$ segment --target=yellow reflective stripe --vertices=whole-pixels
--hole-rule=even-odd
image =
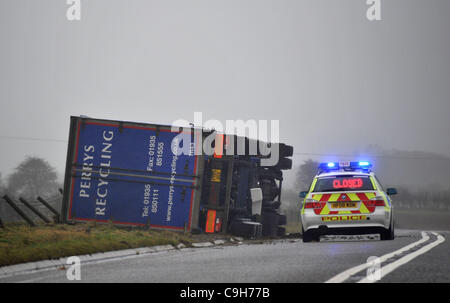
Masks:
[[[301,214],[304,214],[305,212],[305,202],[306,198],[308,195],[303,199],[302,203],[303,201],[302,206]]]
[[[384,196],[385,206],[386,207],[384,207],[386,211],[390,211],[389,199],[385,193],[383,191],[382,195]]]
[[[360,213],[370,213],[366,206],[365,207],[364,203],[361,202],[360,205]]]
[[[317,178],[314,178],[314,179],[310,187],[310,188],[309,192],[311,192],[314,188],[317,181]]]
[[[370,179],[373,186],[374,190],[377,190],[377,187],[375,182],[373,178],[372,177],[371,175],[370,178]]]
[[[372,193],[365,193],[368,199],[371,199],[376,197],[376,194],[371,192]]]
[[[321,197],[322,199],[323,194],[316,194],[312,196],[313,199],[319,201],[320,201]]]
[[[332,194],[328,200],[329,202],[333,202],[337,201],[341,194],[339,193],[335,194]]]
[[[352,212],[350,211],[339,211],[339,214],[352,214]]]
[[[328,207],[328,204],[325,204],[325,206],[322,210],[320,214],[322,215],[326,215],[330,213],[330,211]]]
[[[354,193],[347,193],[347,195],[350,199],[352,201],[358,201],[360,200],[358,196]]]

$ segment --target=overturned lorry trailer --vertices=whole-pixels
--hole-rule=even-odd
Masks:
[[[277,166],[261,167],[261,160],[268,156],[262,156],[258,149],[256,155],[249,155],[249,147],[253,142],[247,138],[217,134],[213,131],[200,128],[179,128],[170,126],[78,117],[71,117],[62,206],[61,213],[65,222],[83,222],[87,221],[104,222],[134,226],[146,226],[150,228],[212,233],[229,233],[250,237],[266,236],[271,237],[284,234],[285,216],[278,213],[281,202],[282,170],[291,168],[292,147],[284,144],[277,144],[271,148],[278,148],[280,157]],[[212,155],[203,153],[203,142],[208,140],[214,151]],[[231,138],[236,142],[233,155],[225,150]],[[239,142],[244,142],[245,152],[237,155]]]

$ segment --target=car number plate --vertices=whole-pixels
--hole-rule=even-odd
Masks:
[[[354,208],[358,205],[357,204],[356,202],[339,202],[337,203],[331,203],[331,208]]]

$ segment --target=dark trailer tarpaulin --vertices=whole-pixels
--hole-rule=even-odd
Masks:
[[[172,131],[170,126],[134,123],[75,117],[71,117],[71,121],[66,168],[62,214],[66,220],[83,221],[112,222],[116,224],[137,225],[148,225],[152,227],[185,230],[189,230],[196,225],[196,212],[199,204],[194,201],[200,197],[199,186],[198,167],[200,162],[195,152],[195,143],[191,146],[189,154],[174,154],[171,147],[173,138],[186,139],[182,142],[194,142],[194,129],[179,131]]]

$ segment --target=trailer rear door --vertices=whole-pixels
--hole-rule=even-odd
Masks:
[[[192,226],[192,217],[196,202],[199,198],[198,156],[194,156],[195,144],[191,144],[190,153],[177,155],[172,152],[172,143],[174,139],[184,143],[194,142],[193,129],[189,132],[171,131],[170,126],[155,125],[71,117],[71,127],[66,167],[65,185],[62,212],[67,220],[82,221],[110,222],[129,225],[148,225],[159,228],[190,230]]]

